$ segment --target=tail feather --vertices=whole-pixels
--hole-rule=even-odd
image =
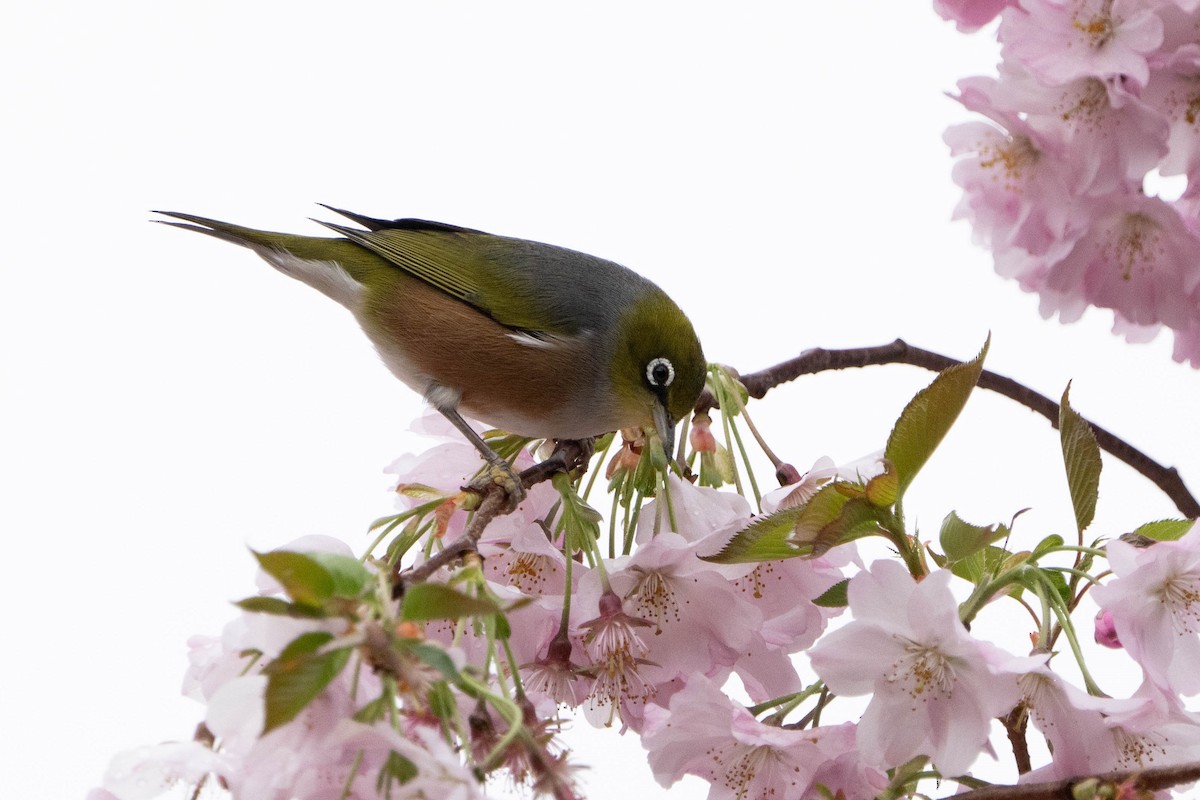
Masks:
[[[158,211],[154,212],[181,221],[153,220],[159,223],[205,234],[252,250],[279,271],[312,287],[352,310],[360,306],[364,282],[373,273],[386,272],[389,268],[386,261],[345,239],[304,236],[258,230],[185,213]]]
[[[374,218],[331,206],[323,203],[317,203],[321,206],[360,225],[370,231],[377,231],[391,227],[395,224],[391,221]]]

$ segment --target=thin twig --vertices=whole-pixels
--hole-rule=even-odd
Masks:
[[[416,567],[394,575],[397,591],[402,591],[403,586],[424,581],[441,568],[455,562],[468,553],[477,552],[477,543],[487,525],[496,517],[511,513],[514,509],[509,503],[503,487],[497,484],[491,484],[483,492],[483,497],[468,525],[459,537]],[[594,440],[562,440],[556,443],[555,448],[549,458],[523,471],[519,476],[522,486],[526,490],[537,484],[548,480],[556,474],[585,468],[594,451]]]
[[[1200,761],[1185,764],[1115,772],[1094,776],[1095,780],[1108,785],[1125,785],[1134,790],[1154,792],[1200,780]],[[1093,778],[1084,776],[1052,782],[1020,785],[991,786],[953,795],[954,800],[1074,800],[1073,787]],[[1141,796],[1132,794],[1120,796]]]
[[[740,378],[752,398],[761,399],[770,389],[804,375],[826,371],[893,363],[903,363],[935,371],[939,371],[960,362],[939,354],[911,346],[901,339],[885,345],[841,350],[811,349],[797,357],[760,371],[744,375]],[[1175,504],[1186,518],[1200,517],[1200,505],[1183,482],[1176,468],[1163,466],[1115,435],[1088,421],[1101,448],[1116,458],[1124,462],[1158,486]],[[1053,427],[1058,427],[1059,403],[1007,377],[984,369],[977,384],[982,388],[994,391],[1020,403],[1048,419]],[[696,407],[706,410],[714,405],[709,394],[701,397]]]

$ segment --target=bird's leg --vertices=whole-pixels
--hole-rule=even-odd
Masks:
[[[425,397],[477,450],[487,463],[484,473],[463,488],[483,495],[493,485],[499,485],[507,497],[509,507],[515,509],[523,499],[525,494],[523,483],[507,461],[494,452],[482,438],[457,411],[458,393],[437,384],[430,384],[425,393]]]

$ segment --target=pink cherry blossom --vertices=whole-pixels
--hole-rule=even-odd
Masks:
[[[943,136],[953,155],[959,158],[952,171],[952,178],[965,192],[953,216],[970,220],[976,241],[1001,252],[1017,247],[1032,256],[1045,256],[1051,264],[1055,255],[1085,225],[1086,215],[1080,199],[1069,190],[1080,182],[1072,162],[1065,157],[1061,142],[1036,130],[1018,114],[1000,107],[997,102],[1006,88],[993,78],[961,79],[957,98],[966,108],[989,117],[993,123],[973,122],[950,127]],[[998,257],[997,269],[1002,275],[1024,279],[1040,261],[1025,260],[1019,270],[1001,269]],[[1022,288],[1037,290],[1037,283],[1025,280]]]
[[[1200,725],[1195,715],[1184,711],[1176,701],[1151,684],[1144,684],[1133,697],[1127,699],[1090,696],[1047,669],[1043,668],[1020,677],[1020,685],[1033,723],[1046,737],[1052,748],[1052,762],[1023,776],[1021,782],[1049,781],[1082,775],[1102,774],[1115,770],[1132,770],[1192,761],[1200,751]]]
[[[1021,0],[1020,5],[1005,12],[997,36],[1004,46],[1003,55],[1020,63],[1048,85],[1060,85],[1083,78],[1105,78],[1127,76],[1143,87],[1150,76],[1147,55],[1157,49],[1163,40],[1163,21],[1139,0]]]
[[[1189,43],[1165,58],[1160,68],[1154,71],[1143,95],[1145,102],[1164,116],[1169,122],[1168,152],[1158,167],[1162,175],[1186,175],[1191,180],[1200,179],[1200,43]]]
[[[745,525],[751,520],[750,508],[745,498],[734,492],[696,486],[672,474],[667,479],[671,508],[669,514],[663,497],[657,498],[644,506],[639,516],[635,542],[640,545],[650,541],[657,531],[669,531],[680,535],[690,542],[695,542],[732,525]]]
[[[845,725],[809,730],[789,730],[760,723],[746,709],[733,703],[712,681],[696,675],[672,697],[668,710],[656,705],[647,708],[642,740],[657,781],[666,788],[687,774],[697,775],[711,783],[710,800],[768,797],[805,798],[820,768],[853,747],[853,726]]]
[[[1015,5],[1018,0],[934,0],[934,9],[943,19],[954,21],[961,32],[973,32],[995,19],[1005,8]]]
[[[1008,713],[1019,699],[1016,676],[1039,662],[1014,658],[971,636],[959,620],[957,604],[949,589],[950,571],[937,571],[917,584],[899,563],[881,560],[850,580],[849,604],[854,620],[824,637],[809,653],[813,667],[834,693],[845,695],[873,694],[858,728],[857,744],[869,764],[892,768],[920,754],[929,757],[945,777],[964,773],[986,746],[992,718]]]
[[[1200,530],[1194,528],[1177,541],[1160,542],[1145,548],[1138,548],[1119,540],[1111,541],[1106,548],[1115,579],[1093,589],[1093,596],[1102,609],[1110,613],[1117,633],[1126,650],[1143,670],[1148,680],[1163,689],[1190,695],[1200,690],[1200,609]]]
[[[1187,297],[1200,285],[1200,267],[1195,258],[1200,241],[1190,233],[1174,209],[1164,201],[1136,194],[1111,198],[1096,209],[1091,225],[1067,255],[1049,270],[1042,292],[1041,311],[1047,316],[1057,311],[1064,321],[1073,321],[1079,307],[1072,300],[1082,298],[1093,305],[1113,309],[1126,321],[1141,326],[1163,324],[1176,328],[1187,327],[1195,312]]]
[[[110,800],[152,800],[180,785],[194,785],[207,777],[227,771],[227,758],[198,741],[168,742],[119,753],[111,761],[105,776],[102,789],[96,789],[88,798]]]

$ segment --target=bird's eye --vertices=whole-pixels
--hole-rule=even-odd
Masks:
[[[666,387],[671,384],[675,376],[675,372],[670,360],[660,357],[652,360],[648,363],[646,370],[646,376],[651,386],[658,387]]]

